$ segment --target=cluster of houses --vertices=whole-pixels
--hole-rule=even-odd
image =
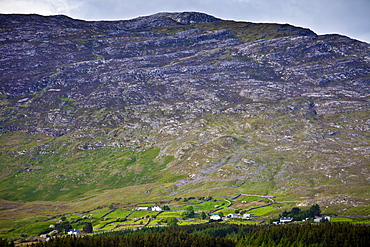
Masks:
[[[160,207],[158,206],[150,206],[148,207],[136,207],[135,210],[138,211],[157,211],[159,212],[164,210]]]
[[[135,210],[138,211],[157,211],[159,212],[164,210],[161,207],[157,206],[150,206],[148,207],[136,207]],[[66,233],[69,235],[78,235],[82,234],[81,230],[79,229],[71,229]],[[41,234],[40,237],[43,238],[49,239],[50,238],[49,234]],[[55,228],[55,226],[53,225],[49,226],[52,228]],[[59,223],[63,222],[61,221],[57,222]]]
[[[241,216],[237,214],[233,213],[231,213],[225,216],[220,215],[220,214],[215,213],[210,216],[210,220],[219,221],[225,219],[244,219],[249,220],[255,218],[251,215],[253,214],[246,213]],[[155,211],[160,212],[165,210],[158,206],[150,206],[144,207],[140,206],[142,207],[137,207],[133,210],[138,211]],[[278,225],[293,222],[293,218],[289,217],[284,217],[279,219],[279,221],[275,221],[271,223]],[[330,222],[330,217],[328,216],[325,216],[321,217],[316,217],[313,222],[321,222],[326,221]],[[77,235],[81,234],[81,230],[77,229],[71,229],[68,231],[68,235]],[[50,236],[46,234],[41,234],[40,237],[48,239],[50,239]],[[50,225],[51,229],[56,227],[54,225]],[[307,221],[310,219],[306,218],[301,221]],[[57,232],[55,229],[53,232],[56,231],[57,234]]]
[[[324,216],[322,217],[318,217],[314,219],[314,222],[318,223],[321,222],[325,221],[330,222],[330,216]]]
[[[289,217],[283,217],[282,219],[281,217],[279,221],[274,221],[273,224],[277,225],[281,224],[285,224],[288,223],[293,222],[293,218]],[[313,222],[317,223],[321,222],[326,221],[330,222],[330,216],[325,216],[321,217],[316,217]],[[304,222],[309,220],[308,218],[301,220]]]
[[[81,234],[81,230],[77,229],[71,229],[66,233],[69,235],[80,235]]]
[[[249,220],[253,218],[251,214],[243,214],[243,216],[238,215],[234,213],[231,213],[225,216],[225,217],[230,219],[231,218],[235,218],[233,219],[240,218]],[[220,214],[214,213],[216,214],[212,214],[210,217],[211,220],[215,220],[216,221],[221,220],[224,218],[219,215]]]
[[[41,233],[40,238],[43,238],[47,240],[45,241],[49,241],[51,237],[56,235],[59,232],[55,230],[50,233],[48,234],[42,234]],[[78,235],[82,234],[81,230],[79,229],[71,229],[66,233],[69,235]]]
[[[231,213],[223,217],[216,213],[215,213],[210,216],[211,221],[212,220],[217,221],[222,220],[226,218],[235,218],[233,219],[239,218],[248,220],[253,219],[253,216],[252,215],[247,213],[242,216],[238,215],[234,213]],[[288,223],[293,222],[293,218],[289,217],[282,217],[284,218],[280,218],[279,221],[274,221],[273,224],[277,225],[284,224]],[[321,217],[317,217],[312,221],[316,223],[326,221],[330,222],[330,216],[323,216]],[[301,221],[303,221],[304,222],[310,220],[307,218]]]

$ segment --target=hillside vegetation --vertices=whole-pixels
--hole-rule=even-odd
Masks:
[[[37,217],[46,218],[74,212],[88,211],[114,203],[133,203],[169,200],[177,197],[220,196],[247,194],[274,196],[281,202],[286,201],[303,205],[318,203],[327,211],[338,214],[366,215],[369,204],[370,124],[369,115],[370,45],[339,35],[317,35],[310,30],[289,25],[227,21],[200,13],[180,13],[161,13],[129,20],[106,22],[90,22],[72,19],[66,16],[0,15],[0,50],[1,56],[0,79],[0,220]]]

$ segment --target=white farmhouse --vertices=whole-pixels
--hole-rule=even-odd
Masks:
[[[138,211],[145,211],[149,210],[148,207],[136,207],[135,210]]]
[[[228,218],[240,218],[239,215],[238,215],[234,213],[231,213],[226,216]]]
[[[78,229],[71,229],[68,231],[68,235],[77,235],[81,234],[81,231]]]
[[[330,216],[324,216],[322,217],[318,217],[314,219],[314,222],[317,223],[324,221],[326,221],[330,222]]]
[[[152,207],[148,207],[148,210],[155,211],[159,211],[157,212],[163,211],[161,207],[157,206],[150,206]]]
[[[210,217],[211,220],[221,220],[222,218],[220,215],[216,214],[212,214]]]
[[[280,218],[280,223],[288,223],[292,221],[294,219],[292,218],[288,217],[290,218]]]
[[[248,220],[253,218],[252,215],[253,214],[248,213],[244,213],[246,214],[243,214],[242,218],[244,219],[248,219]]]

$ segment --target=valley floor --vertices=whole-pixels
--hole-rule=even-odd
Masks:
[[[52,217],[39,216],[19,218],[14,217],[4,218],[0,220],[0,237],[7,239],[23,239],[23,241],[44,241],[48,236],[59,235],[62,233],[67,234],[69,228],[79,229],[83,235],[87,225],[91,225],[94,234],[132,229],[140,229],[154,227],[160,227],[172,225],[178,225],[182,226],[203,224],[212,221],[218,221],[223,224],[254,225],[263,225],[278,221],[281,214],[285,211],[290,211],[292,207],[296,207],[296,202],[277,202],[274,197],[255,195],[245,195],[241,194],[233,197],[228,196],[175,198],[173,200],[131,204],[123,203],[112,203],[89,211],[72,213],[68,213],[60,215],[52,215]],[[358,216],[345,215],[339,216],[324,210],[323,214],[331,214],[330,222],[345,222],[366,224],[370,224],[370,217],[362,215]],[[357,212],[361,214],[367,214],[370,209],[358,207]]]

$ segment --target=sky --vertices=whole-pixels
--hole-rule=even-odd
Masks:
[[[370,0],[0,0],[0,13],[13,13],[51,15],[62,14],[78,19],[89,20],[125,20],[152,14],[159,12],[171,12],[194,11],[206,13],[219,18],[230,20],[257,22],[286,23],[302,27],[309,28],[318,34],[330,34],[335,33],[345,35],[363,41],[370,43]]]

